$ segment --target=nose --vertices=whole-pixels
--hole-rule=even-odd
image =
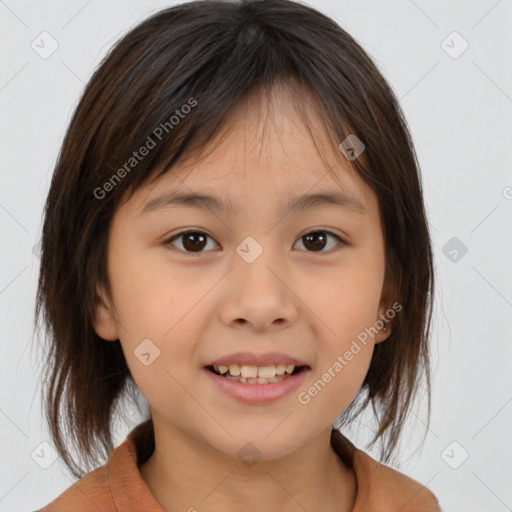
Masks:
[[[297,306],[299,300],[293,291],[288,273],[283,271],[283,265],[267,257],[268,252],[264,251],[257,259],[249,263],[235,253],[234,260],[234,267],[226,278],[220,310],[221,318],[226,325],[237,328],[241,327],[250,328],[256,332],[260,332],[285,328],[295,322],[298,315]]]

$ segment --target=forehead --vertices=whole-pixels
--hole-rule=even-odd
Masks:
[[[268,202],[272,200],[280,209],[310,205],[315,201],[345,204],[348,210],[363,212],[369,209],[368,202],[372,193],[343,154],[335,146],[336,141],[317,111],[310,107],[305,110],[307,120],[301,117],[287,90],[275,88],[269,96],[253,96],[240,105],[221,130],[200,150],[185,155],[168,171],[159,177],[160,169],[154,173],[155,179],[144,185],[138,191],[138,210],[150,211],[165,203],[170,204],[198,204],[198,196],[203,203],[221,211],[233,213],[244,206],[248,197]],[[306,194],[318,196],[313,199],[305,198]],[[165,192],[167,197],[159,197]]]

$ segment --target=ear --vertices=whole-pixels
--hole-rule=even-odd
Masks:
[[[388,338],[391,333],[392,328],[391,325],[391,321],[385,319],[384,311],[388,309],[384,309],[377,317],[378,322],[377,325],[381,325],[381,322],[385,323],[383,329],[379,329],[378,333],[374,336],[374,343],[376,344],[380,343],[384,341]],[[383,315],[381,318],[381,313]]]
[[[114,310],[103,289],[103,288],[98,285],[96,293],[96,303],[93,322],[93,327],[98,336],[106,340],[113,341],[117,340],[119,338],[118,333],[117,322],[115,317]]]
[[[374,338],[374,342],[375,344],[383,342],[390,336],[394,323],[393,319],[397,312],[391,306],[397,301],[393,300],[396,295],[396,291],[392,285],[388,284],[384,286],[375,321],[375,328],[381,328]],[[386,313],[390,310],[394,312],[393,317]]]

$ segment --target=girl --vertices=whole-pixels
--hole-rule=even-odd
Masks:
[[[355,40],[330,19],[310,7],[287,0],[220,1],[208,0],[177,5],[155,14],[124,36],[111,50],[89,82],[72,119],[61,150],[46,203],[36,315],[49,333],[44,392],[48,423],[57,450],[78,481],[41,510],[45,511],[297,511],[440,511],[436,497],[425,486],[384,464],[395,455],[403,426],[423,373],[426,377],[430,413],[429,335],[432,310],[433,262],[416,157],[398,102],[379,71]],[[123,397],[139,390],[149,402],[149,418],[132,430],[120,446],[113,448],[111,425]],[[369,457],[337,429],[348,424],[371,402],[379,424],[373,441],[382,441],[381,461]]]

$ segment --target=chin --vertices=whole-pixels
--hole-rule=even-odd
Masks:
[[[215,449],[227,456],[245,463],[249,467],[255,463],[252,461],[270,461],[282,458],[292,453],[300,447],[302,439],[296,438],[302,436],[297,432],[293,432],[278,423],[283,420],[281,418],[278,422],[273,419],[266,425],[258,424],[244,427],[227,429],[233,436],[223,433],[215,439],[210,439],[209,443]]]

